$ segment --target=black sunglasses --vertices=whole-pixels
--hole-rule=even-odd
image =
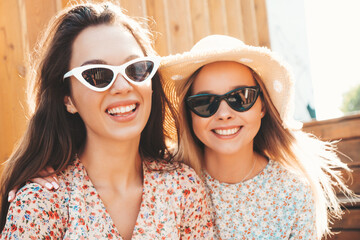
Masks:
[[[207,118],[215,114],[219,107],[222,100],[225,100],[230,107],[236,111],[241,112],[248,111],[255,103],[259,95],[260,91],[260,86],[251,86],[249,87],[241,87],[230,91],[222,95],[210,94],[199,94],[187,97],[186,102],[188,107],[196,114],[201,117]]]

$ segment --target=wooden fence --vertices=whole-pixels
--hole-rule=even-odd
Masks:
[[[150,21],[151,28],[155,33],[155,47],[160,55],[172,54],[189,50],[193,44],[203,37],[212,34],[225,34],[239,38],[249,44],[265,46],[270,46],[269,39],[265,0],[118,0],[122,7],[128,10],[128,14],[137,17],[146,17],[155,21]],[[24,60],[27,55],[33,48],[40,33],[51,17],[74,0],[0,0],[0,7],[0,118],[0,163],[6,160],[9,156],[15,143],[25,131],[27,106],[25,92],[26,86],[26,66]],[[92,2],[102,2],[100,1],[88,1]]]
[[[352,180],[345,177],[349,186],[355,193],[360,194],[360,114],[355,114],[340,118],[322,121],[317,121],[306,123],[304,125],[304,130],[312,133],[324,140],[341,140],[338,144],[338,150],[344,154],[341,158],[344,163],[345,161],[352,170]],[[333,236],[330,240],[345,240],[360,239],[360,199],[358,199],[352,204],[343,197],[343,205],[346,210],[342,219],[334,222],[333,228],[334,232],[342,232]],[[338,194],[341,198],[341,193]]]

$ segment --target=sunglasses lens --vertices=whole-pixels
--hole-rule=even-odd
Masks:
[[[152,72],[154,68],[154,62],[147,60],[142,61],[136,62],[128,66],[125,70],[127,77],[136,82],[141,82],[146,80]]]
[[[114,74],[112,70],[105,68],[92,68],[82,72],[82,76],[87,82],[93,86],[100,88],[103,88],[109,85],[111,82],[114,76]]]
[[[253,106],[256,101],[259,94],[259,87],[241,87],[243,88],[236,89],[227,93],[223,95],[203,94],[191,96],[187,98],[187,103],[190,109],[196,114],[202,117],[209,117],[215,114],[219,107],[222,100],[226,100],[226,101],[231,108],[239,112],[243,112],[249,110]]]
[[[214,114],[217,110],[219,106],[218,101],[217,101],[215,96],[209,95],[205,95],[207,96],[197,96],[188,100],[188,103],[192,110],[197,114],[203,117],[209,117]]]
[[[235,110],[240,112],[249,110],[252,107],[256,100],[258,95],[257,90],[258,89],[248,88],[244,88],[230,94],[226,99],[227,103]]]

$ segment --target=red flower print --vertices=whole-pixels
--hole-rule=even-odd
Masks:
[[[11,232],[13,232],[17,230],[17,229],[16,225],[12,225],[11,228]]]
[[[54,219],[55,217],[54,213],[51,211],[49,211],[48,214],[50,218],[50,219]]]
[[[84,225],[85,225],[85,222],[83,218],[79,218],[79,224]]]
[[[184,194],[186,198],[190,193],[190,190],[186,189],[185,191],[184,189]]]
[[[116,239],[120,238],[118,231],[110,223],[111,219],[99,195],[92,184],[79,160],[77,160],[59,175],[67,187],[56,193],[44,191],[44,197],[39,188],[29,194],[30,188],[25,194],[21,194],[12,205],[11,215],[7,218],[7,234],[13,236],[16,232],[23,239],[55,239],[62,238],[70,240],[70,238],[64,236],[65,232],[78,235],[77,239],[81,240],[92,239]],[[134,237],[142,239],[178,239],[180,235],[184,239],[210,239],[210,229],[212,225],[209,214],[200,208],[205,207],[203,197],[203,190],[195,185],[197,176],[190,174],[188,168],[181,168],[160,173],[156,171],[148,171],[144,164],[144,175],[143,198],[141,204],[141,211],[136,222]],[[199,220],[203,221],[195,227],[194,222]],[[182,211],[188,207],[191,211]],[[158,169],[157,162],[153,169]],[[184,200],[186,195],[190,199]],[[13,218],[14,213],[19,216]],[[180,219],[185,221],[176,221]],[[77,164],[78,168],[73,165]]]

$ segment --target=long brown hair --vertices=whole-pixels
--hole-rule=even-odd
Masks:
[[[4,227],[9,204],[7,198],[9,191],[15,187],[21,185],[38,174],[39,171],[47,166],[52,166],[56,172],[62,171],[73,159],[75,154],[81,153],[84,147],[86,136],[86,130],[80,115],[68,113],[64,105],[64,97],[70,95],[69,81],[63,81],[63,76],[68,70],[72,52],[72,45],[75,38],[87,27],[102,24],[123,26],[132,34],[142,49],[145,55],[155,55],[156,53],[152,47],[151,34],[139,21],[129,17],[122,12],[121,8],[111,3],[95,4],[84,3],[75,5],[61,11],[50,23],[35,51],[29,73],[30,91],[29,105],[32,110],[27,129],[25,133],[7,162],[1,178],[1,192],[0,233]],[[172,161],[173,156],[167,148],[165,141],[168,133],[164,129],[163,122],[166,114],[174,114],[173,110],[165,96],[158,73],[152,78],[152,88],[155,94],[152,95],[152,110],[147,124],[141,134],[139,151],[143,158],[155,161]]]
[[[346,186],[339,170],[343,169],[349,174],[350,170],[346,164],[342,162],[337,155],[336,145],[331,142],[324,142],[312,135],[299,130],[292,130],[283,127],[283,123],[279,113],[272,102],[267,90],[259,75],[251,69],[255,82],[261,87],[261,100],[264,104],[266,111],[265,115],[261,121],[261,126],[257,134],[254,139],[253,149],[260,154],[280,163],[289,170],[293,171],[306,178],[311,187],[315,202],[316,225],[317,235],[319,239],[325,234],[330,234],[329,222],[335,218],[340,218],[343,212],[341,208],[339,200],[335,192],[335,188],[342,192],[350,198],[355,194]],[[190,112],[184,101],[191,92],[191,87],[201,69],[200,67],[189,79],[182,81],[178,81],[175,86],[178,101],[177,106],[179,110],[178,116],[180,129],[179,148],[183,160],[198,171],[203,167],[204,155],[204,144],[196,137],[192,128],[192,124]]]

